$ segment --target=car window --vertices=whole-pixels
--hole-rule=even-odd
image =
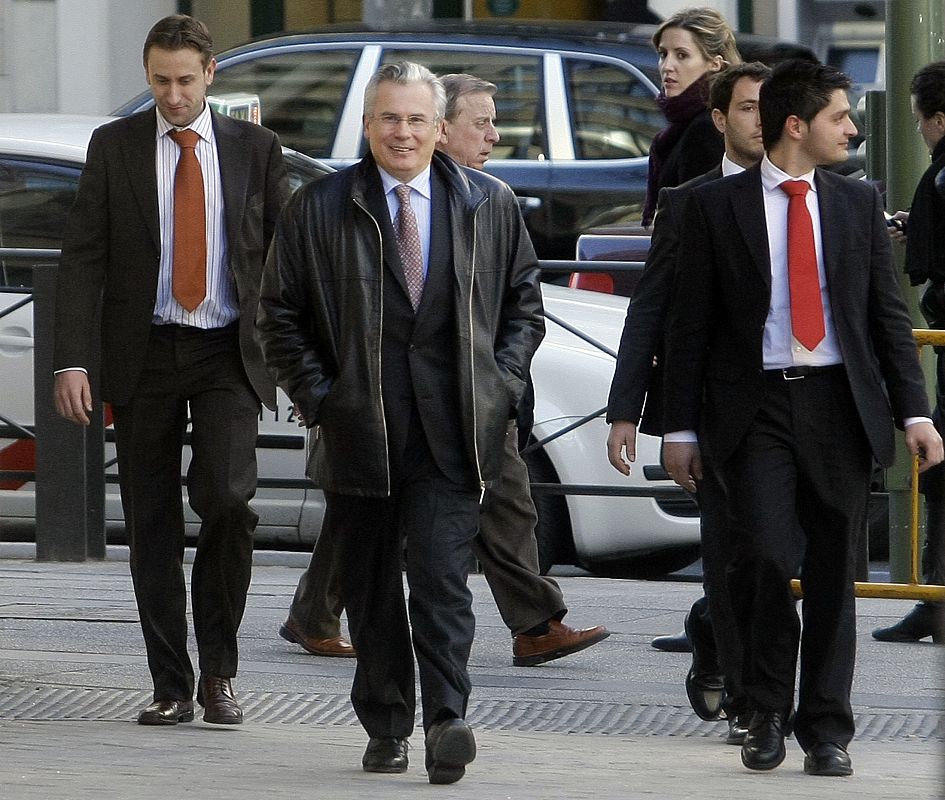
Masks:
[[[407,60],[422,64],[436,74],[467,73],[491,82],[497,86],[495,101],[497,116],[497,127],[500,137],[492,152],[492,159],[519,159],[538,160],[548,156],[545,137],[543,97],[539,56],[468,49],[397,49],[385,50],[384,61]]]
[[[575,156],[579,159],[601,159],[647,157],[652,139],[665,124],[665,119],[657,107],[652,90],[635,75],[615,64],[584,59],[567,58],[565,62],[565,71],[572,117]]]
[[[326,157],[331,154],[332,140],[345,99],[353,69],[360,55],[360,49],[321,49],[260,57],[230,65],[221,65],[216,74],[213,87],[213,94],[247,93],[260,96],[261,123],[278,133],[282,144],[314,157]]]
[[[0,248],[60,249],[66,219],[76,194],[80,172],[78,168],[57,164],[8,159],[0,159]],[[30,266],[36,259],[7,254],[0,258],[1,286],[9,288],[29,288],[32,284],[32,273]]]

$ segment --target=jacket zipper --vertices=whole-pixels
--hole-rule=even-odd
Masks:
[[[478,215],[480,209],[489,199],[485,198],[474,208],[473,223],[473,238],[467,316],[467,321],[469,333],[469,348],[471,379],[473,428],[473,446],[480,492],[480,506],[483,501],[486,488],[482,475],[478,446],[478,423],[477,412],[475,352],[473,329],[473,294],[475,279],[476,247],[477,243]]]
[[[383,400],[382,383],[382,336],[384,320],[384,311],[383,294],[384,284],[383,245],[383,237],[380,225],[371,213],[357,198],[353,198],[355,203],[375,225],[378,237],[380,260],[379,264],[380,288],[380,299],[379,303],[380,315],[378,330],[377,353],[378,395],[377,400],[381,415],[384,443],[386,480],[386,496],[391,496],[391,487],[389,453],[389,445],[386,427],[386,417]]]

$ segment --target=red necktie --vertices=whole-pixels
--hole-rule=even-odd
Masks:
[[[400,184],[395,189],[400,205],[397,215],[397,240],[409,295],[412,306],[415,312],[419,304],[422,294],[424,280],[422,254],[419,234],[416,216],[410,204],[409,199],[411,188],[405,184]]]
[[[806,180],[784,181],[779,187],[789,196],[788,219],[788,267],[792,329],[794,337],[806,348],[812,352],[825,337],[825,326],[812,223],[806,202],[806,195],[810,188]]]
[[[172,130],[167,133],[179,146],[181,150],[175,174],[174,189],[174,239],[172,287],[174,299],[189,312],[193,312],[206,296],[206,262],[207,256],[204,187],[200,165],[195,150],[199,136],[192,128],[178,131]]]

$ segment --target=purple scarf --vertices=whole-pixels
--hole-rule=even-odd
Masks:
[[[674,97],[668,97],[661,91],[657,97],[657,103],[669,124],[654,137],[649,152],[649,164],[646,197],[642,217],[643,226],[649,226],[654,216],[659,190],[664,187],[659,183],[660,174],[666,159],[694,118],[706,109],[708,98],[708,76],[706,73],[680,94]]]

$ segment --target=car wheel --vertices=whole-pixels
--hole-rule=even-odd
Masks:
[[[701,547],[697,544],[662,550],[643,556],[602,561],[589,561],[582,565],[589,571],[601,577],[652,580],[663,578],[667,575],[689,566],[700,558]]]
[[[532,494],[538,518],[535,532],[538,548],[540,574],[544,575],[556,564],[574,564],[576,560],[567,502],[564,496],[535,490]],[[542,450],[535,450],[522,454],[528,470],[530,483],[560,484],[560,480],[546,453]]]

